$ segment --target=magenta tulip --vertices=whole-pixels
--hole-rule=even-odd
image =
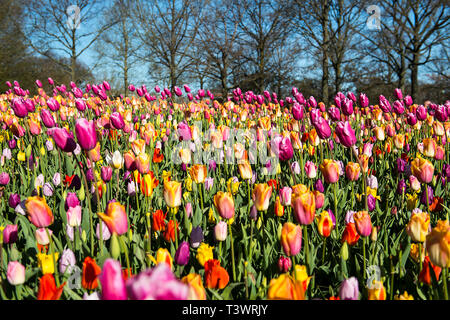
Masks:
[[[338,122],[335,129],[335,132],[339,139],[339,141],[342,145],[346,147],[350,147],[356,143],[356,137],[355,132],[348,121],[344,122]]]
[[[92,120],[90,121],[84,118],[76,120],[75,129],[76,135],[79,143],[82,148],[87,151],[94,149],[97,143],[97,136],[95,128],[95,124]]]

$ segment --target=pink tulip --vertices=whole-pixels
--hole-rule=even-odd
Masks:
[[[155,267],[142,272],[136,276],[128,280],[126,284],[127,292],[131,299],[138,300],[183,300],[187,299],[189,291],[189,286],[178,280],[172,272],[170,267],[165,263],[160,263]]]
[[[8,282],[12,285],[19,285],[24,283],[25,281],[25,267],[20,263],[16,261],[11,261],[8,263],[7,272],[7,278]]]
[[[102,272],[99,276],[100,281],[102,289],[101,296],[102,300],[127,300],[127,292],[125,282],[122,273],[121,267],[119,262],[110,258],[105,260],[103,265]]]
[[[69,208],[66,214],[67,214],[67,224],[72,227],[78,227],[81,225],[82,215],[82,209],[79,205],[75,207],[69,207]]]

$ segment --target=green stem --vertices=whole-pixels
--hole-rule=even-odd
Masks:
[[[230,223],[229,227],[230,237],[231,246],[232,262],[233,280],[235,282],[236,282],[236,278],[235,263],[234,249],[234,245],[232,233],[232,226]]]
[[[445,300],[449,300],[448,295],[447,283],[448,279],[448,269],[447,267],[443,269],[443,278],[444,294],[444,298]]]
[[[59,279],[58,269],[56,263],[55,255],[54,252],[53,243],[52,239],[48,230],[48,228],[45,228],[49,241],[50,254],[52,257],[52,259],[54,270],[56,285],[58,288],[60,284]]]
[[[308,232],[307,225],[304,225],[305,243],[305,253],[306,259],[305,257],[307,269],[308,274],[310,274],[311,270],[310,271],[309,258],[309,249]]]
[[[176,208],[171,208],[174,224],[175,234],[175,243],[177,250],[178,248],[178,235],[176,213]]]

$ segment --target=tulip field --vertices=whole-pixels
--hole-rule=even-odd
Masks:
[[[397,89],[371,102],[364,93],[338,93],[328,106],[313,97],[305,98],[297,87],[292,88],[291,96],[281,98],[267,91],[260,93],[235,89],[223,103],[208,90],[193,91],[186,85],[172,89],[129,85],[129,96],[112,96],[108,82],[84,86],[57,84],[49,77],[50,90],[45,91],[40,81],[36,80],[36,96],[16,82],[7,84],[8,90],[0,95],[0,142],[2,153],[0,161],[0,295],[2,300],[280,300],[447,300],[450,260],[449,190],[450,168],[450,100],[422,105]]]

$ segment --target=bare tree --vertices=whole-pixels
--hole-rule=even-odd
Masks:
[[[100,37],[95,48],[97,52],[99,61],[106,61],[101,65],[116,68],[121,72],[115,71],[115,74],[119,73],[121,77],[122,87],[120,91],[127,95],[129,82],[129,74],[138,60],[137,54],[138,44],[135,27],[132,20],[131,11],[134,1],[132,0],[116,0],[110,10],[106,11],[103,19],[111,23],[116,22],[111,29]]]
[[[242,74],[241,79],[248,87],[261,92],[270,84],[273,73],[277,71],[274,61],[274,52],[277,47],[282,47],[288,39],[292,27],[286,18],[287,10],[287,4],[281,1],[261,0],[233,0],[233,5],[231,10],[233,13],[233,18],[237,23],[239,35],[237,41],[240,47],[240,59],[243,63],[239,69]]]
[[[373,33],[365,33],[365,38],[369,44],[366,53],[372,57],[374,61],[388,65],[398,77],[398,87],[404,90],[405,86],[407,71],[410,70],[411,94],[414,100],[419,92],[419,85],[418,81],[419,73],[419,67],[428,64],[434,60],[433,53],[433,49],[447,39],[449,39],[449,9],[445,1],[437,0],[428,0],[424,1],[412,0],[385,0],[380,3],[382,9],[381,30],[373,36]]]
[[[146,51],[143,57],[153,65],[157,65],[163,69],[168,77],[171,90],[178,84],[182,76],[186,73],[192,62],[192,58],[190,55],[191,48],[197,35],[200,22],[202,9],[204,1],[197,1],[196,3],[186,0],[171,0],[162,2],[155,0],[144,2],[138,0],[134,10],[135,23],[138,30],[138,35]]]
[[[226,98],[229,90],[232,87],[230,75],[237,51],[238,21],[231,19],[231,15],[230,11],[224,12],[223,8],[231,5],[231,0],[217,0],[212,2],[205,8],[209,15],[205,15],[200,28],[197,39],[195,43],[197,56],[194,73],[200,72],[207,76],[214,83],[218,83],[221,90],[222,97]]]
[[[50,0],[45,2],[45,6],[42,1],[34,0],[26,1],[25,13],[26,17],[26,25],[24,32],[30,46],[38,53],[45,56],[50,59],[59,64],[71,75],[71,80],[77,83],[77,61],[84,52],[92,46],[99,37],[115,23],[114,21],[99,21],[98,16],[106,7],[102,1],[92,0]],[[55,53],[59,53],[58,56],[67,57],[69,58],[70,63],[66,64],[63,60],[54,59]]]
[[[355,6],[353,1],[342,0],[332,1],[330,8],[328,27],[330,36],[329,59],[334,75],[334,93],[341,91],[344,82],[346,78],[346,70],[351,69],[349,65],[359,62],[361,57],[357,50],[359,45],[360,39],[357,35],[363,25],[360,21],[361,13],[361,7]]]
[[[304,40],[308,45],[310,54],[318,54],[317,58],[320,60],[322,74],[321,81],[321,89],[322,99],[325,104],[328,104],[329,98],[329,77],[330,57],[329,48],[331,44],[331,39],[329,29],[330,16],[331,0],[306,1],[300,0],[295,0],[292,11],[296,15],[289,20],[294,26],[297,31],[301,34]]]

